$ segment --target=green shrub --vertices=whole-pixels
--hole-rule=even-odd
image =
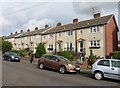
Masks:
[[[20,50],[9,50],[9,52],[13,52],[19,54],[20,54]]]
[[[61,51],[56,53],[60,56],[63,56],[72,61],[73,59],[74,61],[75,56],[75,52],[73,51]]]
[[[46,50],[44,44],[43,43],[39,43],[36,49],[35,57],[38,58],[42,56],[44,54],[46,54]]]
[[[120,59],[120,51],[114,51],[110,53],[110,55],[111,57],[116,59]]]
[[[6,41],[2,41],[2,52],[4,53],[12,49],[12,47],[13,47],[11,42]]]
[[[28,55],[29,52],[25,50],[21,50],[20,52],[20,56],[24,57]]]
[[[9,52],[14,52],[23,57],[27,56],[29,52],[25,50],[9,50]]]

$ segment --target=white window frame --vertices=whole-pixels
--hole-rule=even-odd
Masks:
[[[48,38],[53,38],[54,36],[53,32],[52,34],[51,32],[48,36],[50,37]]]
[[[88,32],[92,33],[95,33],[100,31],[99,26],[92,26],[94,27],[90,27],[90,31]]]
[[[100,47],[100,40],[91,40],[93,41],[89,41],[89,47]]]
[[[73,30],[69,30],[65,32],[66,36],[72,36],[73,34]]]
[[[60,32],[58,33],[59,37],[61,36],[62,32]]]
[[[83,29],[80,29],[79,32],[81,34],[83,34]]]
[[[38,34],[37,33],[36,38],[40,38],[40,35]]]

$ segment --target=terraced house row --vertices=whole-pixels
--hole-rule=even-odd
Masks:
[[[102,57],[106,57],[107,56],[113,51],[118,50],[118,36],[117,31],[118,33],[118,27],[115,18],[116,17],[112,14],[105,16],[100,17],[100,13],[97,13],[93,15],[94,18],[86,20],[80,21],[79,22],[77,18],[72,20],[74,21],[73,22],[65,25],[62,25],[62,23],[58,22],[55,27],[50,27],[47,25],[45,25],[45,28],[41,29],[40,30],[37,26],[34,31],[30,31],[28,28],[27,32],[23,32],[23,30],[19,33],[12,34],[6,37],[5,39],[8,41],[12,42],[13,46],[13,49],[20,49],[29,48],[35,52],[35,47],[41,42],[45,44],[46,50],[48,52],[56,52],[61,51],[72,50],[76,52],[76,53],[80,53],[83,54],[88,57],[89,56],[91,52],[98,56]]]

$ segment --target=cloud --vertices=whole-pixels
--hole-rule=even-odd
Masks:
[[[46,24],[50,25],[54,23],[55,22],[51,19],[44,18],[40,20],[34,19],[29,20],[28,23],[27,23],[23,25],[23,29],[29,29],[33,30],[35,27],[44,28],[44,27]]]

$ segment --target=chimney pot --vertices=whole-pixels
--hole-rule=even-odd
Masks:
[[[48,28],[49,26],[50,25],[45,25],[45,28]]]
[[[95,13],[94,16],[94,18],[96,18],[100,17],[100,13]]]
[[[35,30],[38,30],[38,27],[35,27]]]
[[[14,33],[17,34],[17,31]]]
[[[27,32],[30,32],[30,29],[28,29]]]
[[[59,21],[56,26],[61,26],[62,25]]]
[[[21,33],[23,33],[23,30],[21,30]]]
[[[78,19],[76,17],[74,20],[73,18],[73,23],[77,23],[78,21]]]

